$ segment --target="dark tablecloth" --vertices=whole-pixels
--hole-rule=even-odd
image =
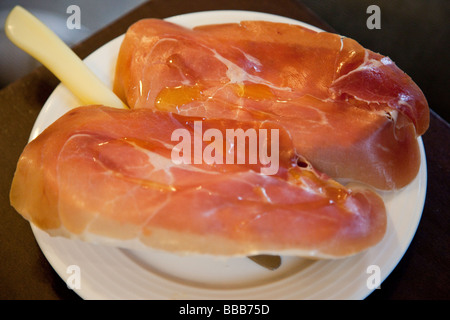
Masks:
[[[0,299],[80,299],[55,272],[42,253],[36,242],[29,225],[9,204],[9,190],[16,164],[20,154],[26,144],[32,127],[44,103],[59,81],[43,67],[39,67],[28,75],[4,88],[0,92],[0,116],[1,148],[0,165],[1,169],[0,184]],[[450,299],[449,288],[449,188],[450,174],[449,158],[450,126],[432,111],[430,128],[423,137],[428,167],[428,184],[425,206],[419,227],[411,244],[403,258],[394,270],[382,284],[380,289],[374,291],[367,299]],[[209,10],[228,9],[267,12],[297,19],[329,31],[333,31],[328,24],[299,2],[292,0],[271,1],[267,0],[215,1],[201,0],[195,1],[161,0],[147,2],[85,40],[74,48],[75,52],[83,58],[110,40],[123,33],[133,22],[146,17],[163,18],[184,13]]]

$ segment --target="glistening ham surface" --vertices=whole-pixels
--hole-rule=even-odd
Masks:
[[[149,109],[120,110],[99,106],[79,107],[65,114],[26,146],[19,160],[10,193],[11,203],[21,215],[40,228],[54,234],[83,239],[102,237],[126,246],[127,240],[140,242],[148,246],[174,252],[234,256],[261,253],[292,254],[316,258],[334,258],[348,256],[369,248],[381,240],[386,230],[386,214],[383,202],[377,194],[363,187],[346,188],[312,168],[310,164],[295,153],[289,133],[280,129],[280,167],[276,175],[262,175],[258,169],[263,164],[219,165],[202,163],[195,165],[174,165],[170,155],[177,142],[170,139],[173,131],[181,128],[193,133],[193,122],[199,119],[165,112],[155,112]],[[260,128],[268,124],[255,121],[203,120],[203,129]]]
[[[260,21],[245,21],[240,23],[204,26],[190,30],[162,20],[149,19],[136,22],[127,32],[119,54],[114,89],[132,108],[148,108],[199,117],[270,121],[284,127],[291,135],[296,149],[318,169],[333,177],[361,181],[379,189],[398,189],[410,183],[417,174],[420,164],[420,155],[417,138],[427,130],[429,119],[429,109],[426,99],[416,84],[388,58],[364,48],[353,40],[324,32],[318,33],[300,26]]]

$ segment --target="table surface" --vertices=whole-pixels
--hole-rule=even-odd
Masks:
[[[34,238],[30,225],[9,205],[9,190],[17,161],[28,139],[32,127],[44,103],[59,82],[46,68],[40,67],[21,79],[0,90],[0,127],[1,137],[0,142],[2,153],[0,160],[1,173],[0,182],[0,299],[16,300],[21,299],[80,299],[55,272],[42,253]],[[422,218],[412,242],[399,264],[382,284],[380,289],[374,291],[367,299],[450,299],[449,264],[449,195],[450,167],[448,157],[450,138],[450,126],[432,110],[430,128],[423,137],[428,167],[428,180],[426,200]],[[272,1],[268,0],[218,0],[214,1],[202,0],[195,1],[161,0],[145,3],[74,47],[75,52],[83,58],[110,40],[124,33],[133,22],[146,17],[161,18],[190,12],[225,9],[258,11],[271,13],[289,17],[317,26],[325,30],[334,31],[329,25],[306,7],[297,1],[291,0]]]

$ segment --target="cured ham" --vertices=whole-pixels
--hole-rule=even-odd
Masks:
[[[17,211],[36,226],[50,233],[87,240],[102,239],[127,247],[131,242],[174,252],[234,256],[261,253],[285,253],[317,258],[336,258],[348,256],[369,248],[381,240],[386,230],[386,214],[383,202],[377,194],[362,186],[347,188],[314,169],[306,160],[297,154],[289,132],[279,127],[279,170],[273,175],[260,174],[264,163],[220,164],[194,161],[190,164],[175,164],[172,158],[172,151],[180,141],[174,141],[172,133],[179,128],[195,135],[195,121],[201,120],[203,130],[214,129],[224,133],[229,128],[254,129],[278,129],[268,122],[224,119],[202,119],[144,108],[121,110],[100,106],[85,106],[68,112],[27,145],[19,159],[10,194],[11,203]],[[216,152],[231,152],[229,146],[234,144],[223,134],[226,143]],[[212,143],[204,139],[201,147],[203,151]]]
[[[420,155],[417,138],[427,130],[429,119],[429,109],[426,99],[416,84],[388,58],[364,48],[355,41],[335,34],[312,31],[301,26],[259,21],[245,21],[238,24],[224,24],[198,27],[192,30],[159,19],[145,19],[131,26],[127,32],[119,53],[113,90],[132,108],[144,108],[212,119],[236,119],[248,121],[271,121],[291,134],[295,149],[319,170],[334,178],[360,181],[379,189],[398,189],[408,184],[417,174],[420,164]]]

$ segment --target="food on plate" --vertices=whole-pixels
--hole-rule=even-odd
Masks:
[[[363,186],[346,187],[314,169],[309,162],[298,154],[288,131],[269,122],[252,120],[204,119],[144,108],[122,110],[101,106],[84,106],[70,111],[57,120],[26,146],[19,160],[10,193],[11,204],[30,222],[51,234],[135,248],[137,244],[174,252],[234,256],[262,253],[290,254],[316,258],[337,258],[349,256],[373,246],[381,240],[386,230],[386,213],[383,201],[376,193]],[[177,130],[184,130],[195,137],[196,121],[201,121],[203,132],[212,129],[222,132],[225,142],[217,146],[216,152],[230,153],[235,140],[229,141],[225,132],[231,128],[253,130],[259,134],[265,129],[278,132],[279,168],[275,174],[261,174],[260,169],[268,164],[262,161],[225,164],[195,160],[195,152],[191,153],[191,163],[174,163],[173,150],[181,142],[172,135]],[[201,142],[203,154],[212,143],[219,143],[204,138]],[[190,139],[192,149],[198,148],[195,141]]]
[[[133,24],[125,35],[118,57],[114,80],[114,91],[130,106],[130,110],[120,110],[100,105],[79,107],[66,113],[26,146],[18,162],[10,193],[10,202],[25,219],[52,235],[58,235],[128,248],[155,248],[177,253],[228,256],[243,256],[261,254],[285,254],[316,258],[342,258],[361,252],[379,243],[386,232],[387,222],[386,207],[376,189],[395,190],[406,186],[417,174],[420,164],[420,153],[417,138],[427,130],[429,123],[429,109],[426,99],[415,83],[388,58],[364,48],[353,40],[329,33],[312,31],[301,26],[259,21],[203,26],[191,30],[162,20],[146,19]]]
[[[429,109],[426,99],[416,84],[388,58],[364,48],[355,41],[332,33],[312,31],[301,26],[270,22],[258,21],[202,26],[191,30],[159,19],[144,19],[132,25],[127,32],[119,53],[113,90],[132,108],[144,108],[206,118],[236,119],[248,121],[270,121],[290,132],[296,151],[307,159],[319,170],[334,178],[364,182],[378,189],[391,190],[402,188],[414,179],[420,166],[420,154],[417,138],[427,130],[429,122]]]

